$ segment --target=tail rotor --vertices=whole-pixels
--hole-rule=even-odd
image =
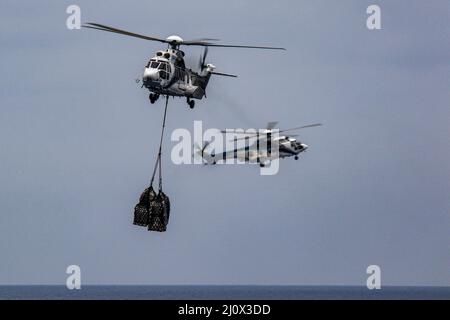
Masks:
[[[199,69],[200,69],[202,73],[208,66],[206,63],[206,59],[209,51],[208,46],[205,46],[204,52],[203,53],[200,57],[199,62]]]

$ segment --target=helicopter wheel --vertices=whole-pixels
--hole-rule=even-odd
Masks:
[[[294,157],[295,160],[299,160],[299,157],[297,156]]]
[[[159,96],[159,94],[155,94],[151,93],[150,92],[149,99],[151,103],[152,104],[153,104],[158,100]]]
[[[187,100],[188,106],[189,104],[190,109],[194,109],[195,105],[195,101],[190,99],[189,97]]]

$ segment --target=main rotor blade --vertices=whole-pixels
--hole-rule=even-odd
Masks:
[[[317,127],[317,126],[321,126],[323,125],[319,123],[317,124],[313,124],[299,127],[293,128],[288,129],[279,131],[279,133],[283,133],[284,132],[298,130],[306,128]]]
[[[267,139],[268,134],[266,134],[262,133],[264,134],[254,135],[250,135],[245,137],[235,138],[228,141],[237,141],[254,138],[259,138],[257,139],[262,140]],[[289,135],[287,136],[283,135],[276,137],[271,137],[271,139],[269,140],[273,141],[280,140],[286,138],[298,137],[297,133],[293,135]]]
[[[268,140],[268,136],[271,134],[263,133],[261,134],[249,135],[247,136],[238,138],[236,137],[233,139],[228,141],[241,141],[241,140],[257,138],[259,140]],[[273,141],[276,139],[278,140],[283,138],[285,136],[279,136],[276,138],[271,136],[270,140]],[[291,135],[294,136],[296,135]]]
[[[280,133],[308,128],[320,126],[322,126],[322,124],[318,123],[317,124],[313,124],[299,127],[282,130],[278,131],[278,133]],[[224,133],[229,133],[242,134],[246,135],[246,133],[242,132],[236,132],[236,131],[232,129],[227,129],[229,130],[223,130],[219,132]],[[267,129],[267,132],[263,132],[259,133],[259,135],[271,134],[272,129]],[[268,124],[268,128],[271,124],[275,123],[275,125],[278,123],[273,122],[269,122]],[[258,135],[258,134],[254,134],[252,133],[251,135],[247,135],[247,137],[250,136],[254,136]]]
[[[228,141],[238,141],[248,139],[255,138],[259,136],[260,135],[249,135],[249,136],[238,138],[235,137],[234,139]]]
[[[135,33],[129,32],[128,31],[115,28],[100,24],[94,23],[87,23],[83,25],[83,27],[88,28],[115,33],[124,35],[138,38],[151,41],[156,41],[164,43],[168,43],[169,42],[164,39],[153,37],[147,36]]]
[[[286,50],[285,48],[279,47],[256,46],[244,45],[238,45],[218,44],[207,42],[199,41],[197,42],[184,42],[181,44],[188,45],[206,46],[213,47],[217,47],[236,48],[240,48],[259,49],[278,50]]]
[[[184,40],[183,39],[183,44],[186,43],[195,43],[199,42],[203,43],[208,42],[209,44],[209,41],[220,41],[220,39],[208,38],[198,38],[200,39]]]
[[[236,134],[245,135],[247,134],[248,135],[247,133],[243,132],[237,132],[236,129],[227,129],[225,130],[221,130],[220,132],[225,134],[228,133]],[[251,133],[251,135],[257,134],[255,133]]]
[[[164,43],[171,43],[171,42],[161,38],[143,35],[116,28],[101,24],[89,22],[83,25],[83,27],[125,35],[151,41],[156,41]],[[182,41],[178,43],[179,45],[196,46],[226,47],[239,48],[269,49],[280,50],[287,50],[284,48],[271,47],[257,46],[237,45],[217,44],[209,41],[218,41],[218,39],[205,38],[205,39],[190,40],[186,41]]]
[[[219,132],[224,133],[232,133],[236,134],[245,135],[245,137],[236,138],[236,137],[232,140],[230,141],[236,141],[250,138],[254,138],[256,137],[260,139],[266,138],[267,136],[272,134],[271,129],[266,131],[268,132],[264,132],[253,134],[249,134],[233,131],[235,130],[223,130]],[[279,137],[282,136],[279,134],[286,132],[291,131],[320,126],[322,126],[322,124],[318,123],[319,124],[314,124],[283,130],[277,132]],[[289,135],[289,137],[298,136],[296,135]],[[270,123],[269,122],[268,127]]]

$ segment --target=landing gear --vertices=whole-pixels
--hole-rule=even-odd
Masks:
[[[260,167],[263,168],[265,167],[265,164],[264,163],[260,163]]]
[[[299,160],[299,157],[297,156],[294,157],[295,160]]]
[[[149,96],[149,101],[150,99],[151,104],[153,104],[158,100],[159,96],[160,95],[151,93]]]
[[[190,108],[190,109],[194,109],[195,105],[195,101],[190,99],[191,98],[187,98],[187,102]]]

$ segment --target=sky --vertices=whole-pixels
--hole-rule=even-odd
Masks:
[[[450,8],[447,0],[266,1],[79,1],[0,1],[1,56],[0,105],[0,284],[65,284],[67,265],[80,265],[83,284],[241,284],[280,285],[365,285],[369,264],[381,267],[383,285],[450,286],[450,110],[449,106]],[[183,99],[170,100],[163,157],[164,189],[173,204],[167,233],[152,233],[132,225],[133,209],[141,192],[148,185],[158,146],[163,101],[150,105],[147,92],[135,83],[148,59],[164,45],[92,30],[68,30],[66,8],[73,3],[81,7],[81,21],[103,23],[136,32],[163,37],[176,34],[186,39],[218,38],[227,43],[283,46],[286,52],[210,48],[208,59],[222,72],[239,74],[239,78],[214,77],[210,82],[206,99],[198,102],[192,111]],[[325,126],[301,131],[298,139],[311,147],[298,161],[282,159],[278,175],[261,177],[256,166],[176,166],[170,160],[170,132],[181,127],[192,131],[195,119],[203,121],[203,128],[262,128],[270,121],[279,121],[280,129],[320,122]],[[373,3],[381,7],[382,30],[366,29],[367,7]],[[201,48],[186,48],[187,64],[197,64]]]

